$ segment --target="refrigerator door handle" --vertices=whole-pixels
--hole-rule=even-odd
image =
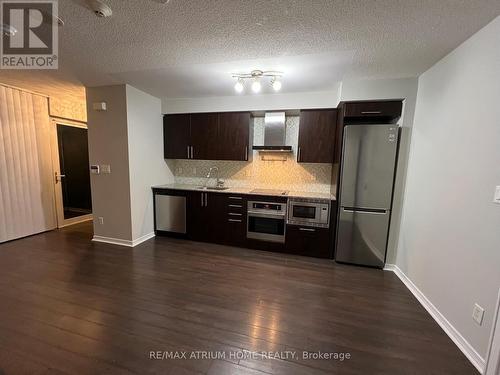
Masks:
[[[387,214],[389,210],[377,209],[365,209],[347,208],[343,208],[341,209],[345,212],[354,213],[358,212],[363,213],[374,214],[383,215]]]

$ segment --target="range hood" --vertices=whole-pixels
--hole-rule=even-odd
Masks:
[[[286,135],[285,116],[285,112],[266,112],[264,118],[264,145],[253,146],[253,150],[268,152],[292,152],[292,146],[285,146]]]

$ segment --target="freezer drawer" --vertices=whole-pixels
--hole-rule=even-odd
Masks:
[[[390,211],[371,212],[350,210],[342,207],[340,211],[337,238],[337,242],[335,259],[340,262],[351,263],[361,265],[380,267],[384,266],[387,241]]]
[[[349,125],[344,128],[344,143],[341,176],[341,183],[340,202],[342,207],[373,208],[379,208],[390,209],[391,203],[398,139],[398,127],[394,125]]]
[[[165,231],[175,233],[186,234],[186,196],[181,196],[169,195],[155,194],[155,217],[156,225],[155,230]]]

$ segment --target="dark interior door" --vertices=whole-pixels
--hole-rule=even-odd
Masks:
[[[195,114],[191,114],[191,135],[192,153],[193,159],[206,160],[218,160],[218,146],[220,142],[218,138],[218,113],[197,113]]]
[[[299,133],[299,138],[298,143],[299,147],[298,154],[298,162],[321,163],[332,163],[334,158],[335,138],[337,119],[337,109],[330,109],[328,110],[305,110],[300,112]]]
[[[189,158],[190,134],[190,114],[173,114],[173,115],[164,115],[164,159],[185,159]]]
[[[60,168],[61,173],[64,177],[61,178],[61,183],[64,211],[64,219],[68,219],[79,216],[92,213],[90,182],[87,131],[88,129],[63,125],[57,125],[58,144]]]
[[[218,152],[220,160],[229,160],[244,161],[248,160],[249,135],[250,131],[250,112],[228,112],[219,114],[219,123],[218,138],[219,150]]]

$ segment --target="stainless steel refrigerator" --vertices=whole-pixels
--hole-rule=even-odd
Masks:
[[[369,125],[346,125],[344,129],[339,196],[339,219],[337,229],[337,238],[335,259],[340,262],[377,267],[384,267],[387,244],[398,144],[398,125],[387,125],[371,124]]]

